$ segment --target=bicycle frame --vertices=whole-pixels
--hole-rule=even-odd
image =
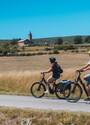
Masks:
[[[45,78],[45,74],[43,72],[42,74],[43,76],[40,82],[42,83],[43,81],[47,86],[47,82]]]
[[[43,76],[40,82],[42,85],[43,81],[47,87],[48,85],[49,91],[52,95],[54,93],[53,89],[52,90],[49,84],[48,84],[45,78],[45,74],[43,72],[42,74]],[[55,82],[54,81],[53,88],[56,86]]]
[[[85,92],[87,97],[89,97],[87,90],[84,83],[83,82],[81,78],[81,72],[80,71],[77,71],[78,75],[77,79],[75,79],[75,83],[78,83],[79,84],[80,83],[80,85],[82,86]],[[79,82],[79,83],[78,82]]]

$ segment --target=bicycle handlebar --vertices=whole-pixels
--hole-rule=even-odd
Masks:
[[[41,72],[41,74],[43,77],[44,79],[45,73],[43,72]]]
[[[80,70],[76,70],[76,74],[77,73],[81,74],[81,71]]]
[[[41,72],[41,74],[46,74],[43,72]]]
[[[78,73],[79,77],[81,75],[82,71],[78,70],[75,72]]]

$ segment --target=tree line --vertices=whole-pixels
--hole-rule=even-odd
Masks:
[[[18,51],[18,46],[16,42],[16,41],[11,40],[13,41],[9,42],[4,42],[0,43],[0,56],[4,56],[12,54],[10,55],[12,55],[17,53]]]
[[[83,37],[81,36],[75,36],[73,39],[72,43],[75,44],[81,44],[86,43],[90,43],[90,36],[88,36],[83,39]],[[56,44],[63,44],[65,42],[62,37],[61,37],[57,39]],[[68,43],[66,44],[69,44],[69,41],[67,41]]]
[[[77,44],[90,43],[90,36],[82,37],[84,36],[76,36],[74,37],[73,38],[73,39],[71,43],[69,42],[71,41],[66,41],[69,43],[65,43],[65,40],[61,37],[60,37],[56,39],[55,40],[55,44],[59,46],[54,46],[57,47],[53,49],[56,51],[57,50],[67,50],[76,49],[74,45],[75,44]],[[6,42],[0,42],[0,56],[14,55],[18,55],[18,51],[19,53],[21,49],[24,53],[24,49],[22,49],[24,48],[20,49],[17,43],[17,41],[20,39],[13,39],[13,40]],[[49,38],[48,41],[49,43]],[[72,43],[74,44],[71,44]]]

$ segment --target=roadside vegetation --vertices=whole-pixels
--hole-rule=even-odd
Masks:
[[[27,109],[23,109],[7,108],[1,107],[0,110],[0,125],[21,125],[21,122],[24,122],[25,125],[25,121],[30,120],[31,122],[31,124],[29,125],[90,125],[90,113],[85,113],[75,112],[73,113],[61,111],[56,111],[40,110]]]
[[[40,80],[40,76],[41,76],[40,72],[36,72],[38,71],[34,72],[25,71],[23,72],[10,72],[2,73],[2,76],[0,73],[0,94],[4,94],[19,95],[27,95],[27,96],[31,95],[31,89],[30,89],[32,84],[35,82]],[[64,73],[63,77],[60,79],[67,79],[74,80],[74,71],[70,70],[68,70],[65,72],[70,74],[66,74]],[[54,94],[52,95],[53,94],[48,94],[48,98],[50,97],[57,98]],[[86,98],[86,97],[85,93],[83,93],[81,98]],[[49,76],[48,74],[46,77],[46,80]]]
[[[28,95],[32,94],[30,92],[30,88],[33,82],[36,82],[34,81],[39,80],[40,77],[38,72],[28,72],[30,71],[22,72],[24,71],[20,72],[15,71],[13,72],[8,72],[0,74],[0,94],[9,94],[24,95]]]

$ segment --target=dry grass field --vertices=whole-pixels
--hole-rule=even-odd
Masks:
[[[40,72],[49,68],[49,61],[48,59],[51,55],[41,55],[43,56],[38,56],[20,57],[0,57],[0,93],[5,93],[29,95],[30,94],[29,89],[32,83],[39,80],[40,78]],[[80,67],[87,63],[90,57],[86,54],[82,54],[70,53],[64,54],[63,53],[56,55],[52,55],[56,57],[58,61],[61,65],[63,67],[64,71],[63,75],[61,79],[72,79],[74,78],[75,70]],[[48,76],[49,75],[45,76],[48,77]]]
[[[73,113],[68,112],[52,111],[37,110],[27,109],[21,109],[9,108],[5,108],[1,107],[0,110],[0,125],[22,125],[21,122],[24,121],[30,120],[31,121],[31,125],[90,125],[90,113],[82,113],[78,112],[78,113],[73,112]]]
[[[62,54],[54,55],[44,55],[36,56],[16,57],[18,56],[14,57],[0,57],[0,72],[3,73],[1,72],[12,71],[28,71],[26,70],[30,71],[43,70],[48,68],[49,66],[49,62],[48,58],[51,56],[55,56],[60,64],[63,66],[64,70],[66,69],[70,69],[82,66],[84,64],[88,61],[90,57],[89,58],[88,54],[83,54],[69,53],[65,54],[61,53]]]
[[[33,82],[38,81],[40,78],[40,72],[46,69],[48,69],[49,65],[48,57],[49,59],[50,55],[42,55],[44,56],[39,56],[21,57],[1,57],[0,60],[0,94],[4,93],[9,94],[28,95],[30,95],[30,93],[29,89]],[[19,109],[0,107],[0,125],[20,125],[22,120],[27,120],[27,119],[31,120],[32,125],[90,125],[90,113],[82,113],[78,112],[78,113],[54,111],[35,110],[29,109]],[[75,70],[83,65],[89,60],[89,56],[86,54],[75,54],[67,53],[69,54],[64,54],[54,55],[62,66],[64,70],[64,72],[62,78],[63,79],[72,79],[74,78]],[[49,75],[45,76],[48,77],[48,76]]]

